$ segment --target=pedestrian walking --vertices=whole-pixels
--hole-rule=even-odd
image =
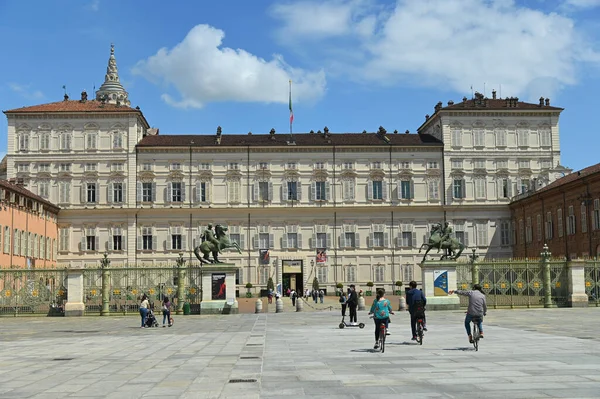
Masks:
[[[294,289],[293,291],[292,289],[290,297],[291,296],[292,305],[295,306],[297,297],[297,293]]]
[[[319,295],[320,303],[322,304],[324,300],[324,291],[322,290],[319,291]]]
[[[341,312],[343,317],[345,317],[347,306],[347,294],[342,291],[340,294],[339,302],[341,305]]]
[[[141,298],[141,301],[139,309],[140,314],[141,318],[141,328],[145,328],[146,318],[147,320],[148,312],[150,307],[149,303],[148,298],[144,293]]]
[[[163,317],[162,327],[166,327],[165,323],[166,321],[168,322],[168,326],[171,327],[172,326],[171,309],[171,304],[170,300],[168,296],[164,296],[162,307]]]

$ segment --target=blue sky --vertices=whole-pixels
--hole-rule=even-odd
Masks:
[[[77,98],[84,88],[89,94],[103,82],[111,43],[115,44],[116,56],[122,83],[128,91],[132,106],[140,106],[152,126],[160,128],[161,134],[212,134],[220,124],[224,133],[267,133],[273,127],[280,133],[289,132],[288,80],[293,79],[294,132],[307,132],[328,126],[331,132],[375,131],[381,124],[389,131],[415,131],[437,102],[458,101],[474,89],[490,95],[492,89],[536,103],[539,96],[550,97],[552,105],[566,108],[561,117],[562,164],[577,170],[598,162],[597,152],[600,130],[592,118],[600,103],[600,0],[397,0],[245,1],[239,0],[166,2],[149,0],[142,2],[107,0],[67,0],[55,1],[1,0],[0,5],[0,37],[4,37],[0,67],[0,110],[62,100],[64,84],[71,98]],[[6,120],[0,124],[0,152],[6,152]]]

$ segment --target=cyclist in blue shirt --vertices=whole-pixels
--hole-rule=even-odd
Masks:
[[[376,298],[372,305],[369,314],[374,314],[375,330],[375,342],[374,349],[379,349],[379,336],[380,332],[381,324],[385,324],[387,330],[389,319],[389,315],[394,314],[392,310],[390,301],[384,297],[385,292],[382,288],[378,289],[376,294]]]
[[[417,284],[414,280],[409,283],[410,290],[406,293],[406,301],[409,312],[411,316],[411,324],[412,340],[416,340],[416,322],[418,317],[425,318],[425,312],[426,298],[424,293],[420,290],[416,288]],[[428,329],[424,328],[425,332]]]

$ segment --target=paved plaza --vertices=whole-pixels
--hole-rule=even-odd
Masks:
[[[428,328],[423,347],[410,342],[408,315],[404,312],[393,317],[385,354],[373,352],[373,325],[365,312],[359,312],[359,320],[368,324],[363,330],[355,328],[338,329],[339,311],[295,313],[246,314],[222,316],[177,316],[173,328],[139,329],[139,317],[36,318],[0,318],[0,398],[198,398],[401,398],[598,398],[600,394],[600,308],[569,309],[490,310],[485,322],[485,337],[476,353],[468,343],[463,327],[464,311],[428,312]]]

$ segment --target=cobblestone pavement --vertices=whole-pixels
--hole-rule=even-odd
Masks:
[[[31,318],[0,318],[0,398],[153,398],[304,398],[440,398],[598,398],[600,392],[600,308],[575,309],[490,310],[484,324],[485,337],[476,353],[468,343],[463,325],[464,312],[428,312],[428,328],[423,347],[410,342],[408,314],[399,312],[393,317],[385,353],[373,352],[373,325],[364,312],[359,312],[359,320],[367,324],[367,328],[338,328],[339,312],[252,314],[220,316],[179,316],[172,328],[139,329],[139,317]],[[234,380],[256,380],[241,383]]]

